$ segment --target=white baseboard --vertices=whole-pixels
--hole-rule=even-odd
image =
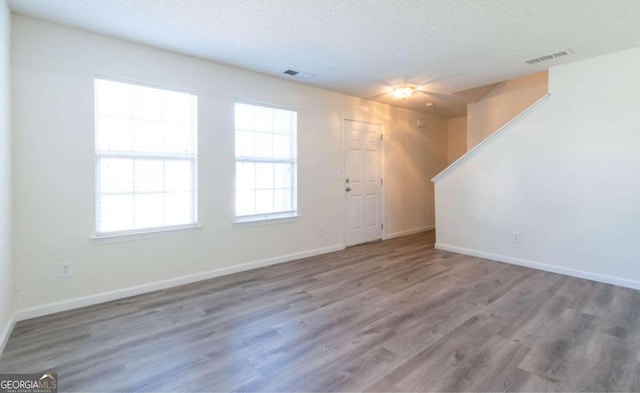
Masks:
[[[387,240],[403,236],[419,233],[435,229],[435,225],[429,225],[427,226],[421,227],[408,230],[390,233],[384,235],[383,240]]]
[[[345,245],[335,245],[333,246],[251,262],[247,263],[169,279],[111,291],[42,305],[18,310],[14,315],[15,322],[55,313],[129,297],[155,291],[209,279],[221,276],[300,259],[339,251],[344,249]]]
[[[16,314],[14,311],[10,317],[3,329],[0,333],[0,355],[2,354],[6,345],[10,335],[16,322]]]
[[[589,280],[633,289],[640,290],[640,281],[638,281],[581,270],[550,264],[512,257],[496,254],[460,247],[436,243],[435,248],[441,250],[493,260],[535,269]]]

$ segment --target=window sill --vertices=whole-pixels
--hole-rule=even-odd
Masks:
[[[254,226],[273,224],[280,223],[297,221],[301,218],[298,214],[294,213],[289,213],[285,214],[278,214],[261,216],[238,217],[234,220],[233,224],[235,227]]]
[[[197,233],[201,231],[202,226],[198,224],[193,224],[191,225],[177,226],[171,227],[151,228],[133,232],[117,232],[102,234],[96,234],[91,236],[90,239],[93,244],[106,244],[118,242],[123,242],[171,236],[175,236],[184,234]]]

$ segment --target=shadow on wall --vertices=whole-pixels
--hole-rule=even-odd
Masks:
[[[480,101],[468,105],[467,118],[467,127],[466,150],[470,150],[543,96],[548,93],[548,71],[506,81],[499,84],[490,91]]]
[[[448,119],[447,126],[447,165],[450,165],[467,152],[467,116],[463,116],[459,117]]]
[[[389,228],[392,233],[395,228],[414,228],[422,226],[426,223],[434,224],[434,187],[430,179],[446,167],[446,134],[440,131],[446,129],[446,119],[428,114],[424,114],[419,118],[425,122],[424,128],[415,127],[417,118],[414,112],[391,106],[375,106],[371,118],[380,119],[386,124],[384,129],[385,191],[386,206],[396,206],[398,210],[392,215],[387,215],[387,222],[384,228]],[[389,124],[394,124],[395,129],[390,129]],[[415,213],[421,211],[424,216]]]

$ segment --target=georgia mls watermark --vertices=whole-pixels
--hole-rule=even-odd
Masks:
[[[37,374],[0,374],[0,393],[58,393],[57,374],[44,373],[39,373]]]

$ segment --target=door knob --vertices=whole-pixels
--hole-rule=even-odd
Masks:
[[[351,188],[350,187],[346,187],[345,191],[348,192],[352,191],[351,190]]]

